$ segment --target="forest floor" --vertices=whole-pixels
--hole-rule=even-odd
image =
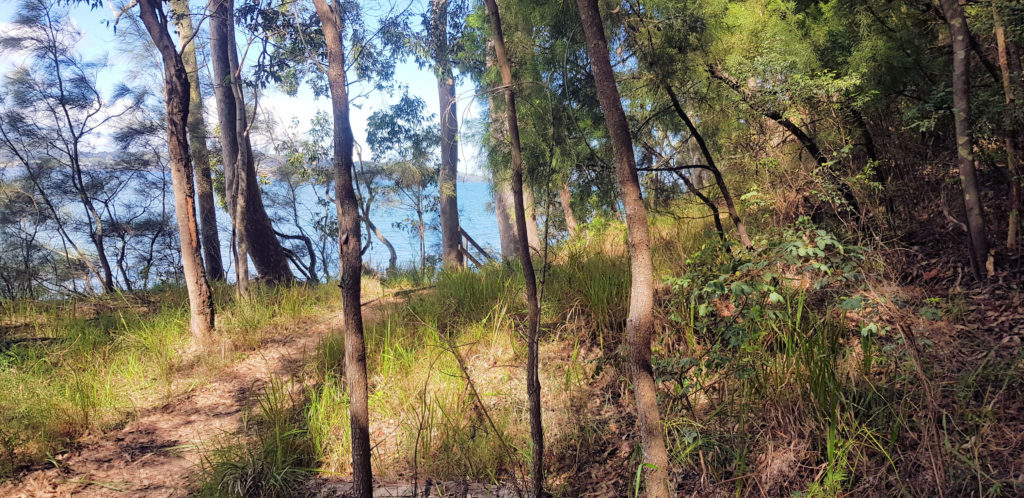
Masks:
[[[273,377],[289,377],[296,373],[315,352],[317,344],[328,334],[341,328],[341,316],[335,312],[309,319],[310,327],[300,328],[269,340],[261,347],[208,383],[144,411],[122,428],[81,441],[76,449],[52,459],[53,467],[29,473],[17,481],[0,486],[0,496],[109,496],[114,494],[136,496],[169,496],[186,494],[188,487],[187,478],[200,462],[205,447],[217,438],[237,432],[242,426],[248,405]],[[368,320],[372,320],[373,305],[363,308]]]

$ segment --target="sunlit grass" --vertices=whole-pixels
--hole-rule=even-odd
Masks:
[[[126,416],[190,387],[233,360],[221,354],[252,349],[285,330],[284,325],[340,306],[337,289],[326,286],[297,286],[269,288],[255,285],[249,298],[236,299],[228,286],[215,287],[218,316],[218,346],[213,353],[196,355],[189,332],[186,294],[180,289],[54,302],[4,302],[0,321],[9,331],[0,347],[0,437],[0,477],[24,466],[40,463],[50,455],[58,454],[83,435],[103,432],[123,422]]]

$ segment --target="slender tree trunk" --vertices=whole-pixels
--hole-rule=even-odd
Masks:
[[[637,407],[637,414],[642,446],[646,489],[647,496],[661,498],[670,496],[668,472],[669,460],[657,402],[657,387],[653,376],[651,344],[654,331],[654,276],[647,216],[637,174],[632,140],[613,72],[597,0],[577,0],[591,66],[601,108],[604,114],[616,158],[615,171],[626,219],[631,265],[631,279],[630,302],[626,325],[629,360]]]
[[[715,203],[698,189],[684,172],[678,170],[674,173],[682,180],[688,191],[692,193],[712,211],[714,224],[719,237],[722,242],[726,240],[724,228],[721,220],[720,211]]]
[[[227,211],[231,215],[237,238],[239,232],[238,223],[246,224],[241,230],[247,237],[247,250],[258,273],[270,282],[288,282],[294,279],[283,247],[277,238],[261,198],[248,131],[248,121],[241,87],[238,57],[234,34],[233,0],[212,0],[210,21],[211,55],[214,77],[214,84],[220,128],[221,150],[227,186],[238,185],[241,179],[245,183],[237,188],[236,193],[245,195],[244,218],[238,219],[237,199],[232,199],[230,188],[226,194]]]
[[[717,166],[705,140],[685,111],[673,89],[667,83],[663,83],[677,114],[687,127],[697,143],[707,164],[725,201],[729,215],[737,230],[741,243],[748,249],[752,248],[752,243],[748,235],[746,226],[739,215],[721,172]]]
[[[440,213],[442,248],[442,265],[446,268],[458,268],[464,265],[462,254],[459,250],[460,242],[459,218],[457,199],[457,166],[458,160],[457,137],[458,129],[453,71],[449,55],[449,47],[447,26],[448,18],[448,0],[431,0],[430,41],[432,56],[434,60],[439,95],[441,139],[441,162],[438,185],[440,197]]]
[[[182,61],[186,69],[190,85],[190,110],[187,124],[190,150],[195,166],[195,181],[204,261],[208,277],[212,280],[225,280],[224,268],[221,256],[211,171],[210,156],[206,141],[207,135],[195,44],[195,34],[188,0],[172,0],[171,5],[175,18],[179,41],[183,48],[181,52]]]
[[[503,161],[497,161],[494,157],[502,157],[501,153],[508,142],[506,126],[507,121],[498,107],[495,100],[495,95],[498,89],[494,87],[488,93],[489,117],[490,121],[489,132],[490,143],[488,149],[492,170],[492,186],[495,212],[498,226],[502,257],[506,259],[518,258],[518,242],[515,230],[513,193],[504,168],[500,167]],[[489,71],[496,65],[493,53],[493,42],[489,41],[486,62]]]
[[[249,191],[250,185],[248,179],[250,174],[248,166],[251,161],[251,149],[249,145],[249,132],[243,94],[240,79],[240,66],[237,61],[237,51],[233,50],[228,54],[233,73],[230,79],[230,83],[235,105],[235,125],[236,141],[239,145],[234,167],[235,175],[232,195],[235,199],[235,209],[232,218],[239,221],[235,224],[235,240],[237,255],[236,275],[238,294],[244,296],[248,294],[249,276],[248,265],[250,241],[249,236]],[[271,238],[277,241],[272,233]]]
[[[1004,27],[997,6],[993,4],[994,31],[997,43],[998,59],[1005,99],[1003,137],[1007,158],[1008,172],[1010,177],[1009,214],[1006,246],[1011,251],[1016,250],[1018,241],[1018,231],[1020,224],[1021,196],[1021,184],[1022,180],[1019,169],[1020,159],[1016,144],[1020,131],[1015,119],[1016,101],[1013,82],[1015,78],[1020,77],[1010,67],[1009,49]]]
[[[958,0],[941,0],[942,9],[949,26],[953,48],[953,79],[954,121],[956,131],[958,166],[967,219],[971,267],[977,277],[981,278],[983,274],[988,250],[986,233],[974,164],[970,123],[968,34],[965,16]]]
[[[495,0],[485,0],[486,9],[490,18],[492,42],[502,79],[506,101],[505,113],[512,154],[512,175],[511,182],[519,247],[519,255],[525,282],[529,329],[527,335],[528,348],[526,373],[532,443],[531,474],[531,489],[533,496],[542,496],[544,483],[543,451],[544,447],[539,378],[539,348],[538,342],[540,314],[536,278],[527,237],[527,223],[524,202],[523,165],[517,116],[516,99],[510,61],[506,52],[498,6]]]
[[[571,192],[567,181],[563,181],[559,193],[559,200],[564,214],[567,230],[570,237],[574,236],[578,230],[578,223],[575,217],[571,204]]]
[[[345,334],[345,375],[350,397],[351,446],[353,467],[354,495],[363,498],[372,498],[371,452],[368,422],[368,393],[366,369],[366,359],[360,299],[362,270],[358,206],[353,183],[353,139],[350,121],[343,39],[344,29],[341,7],[337,0],[313,0],[320,19],[327,48],[328,82],[331,95],[334,127],[333,140],[335,179],[335,194],[338,217],[340,266],[340,286],[342,291]]]
[[[421,273],[425,273],[426,255],[425,232],[425,225],[423,217],[423,211],[417,210],[418,223],[417,227],[418,231],[420,254],[420,267]]]
[[[181,249],[182,263],[190,306],[190,322],[192,333],[203,342],[208,338],[214,327],[214,313],[212,297],[202,262],[195,207],[192,167],[187,138],[187,121],[189,110],[189,85],[187,73],[168,30],[168,20],[163,11],[160,0],[140,0],[139,7],[142,21],[162,56],[164,71],[165,103],[167,118],[168,144],[176,213]]]

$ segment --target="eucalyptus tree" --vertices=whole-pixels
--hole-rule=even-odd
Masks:
[[[254,266],[262,277],[270,281],[289,281],[293,278],[284,249],[275,235],[272,225],[263,205],[256,173],[250,135],[252,119],[248,115],[242,81],[243,61],[239,60],[235,31],[234,0],[212,0],[209,15],[211,63],[214,80],[214,94],[217,105],[220,131],[220,141],[226,186],[227,211],[231,217],[235,242],[233,246],[236,253],[236,272],[240,287],[244,286],[248,267],[246,256],[251,256]]]
[[[188,130],[191,152],[195,165],[195,182],[205,267],[211,280],[224,280],[225,276],[216,216],[216,208],[213,191],[212,170],[210,154],[207,144],[207,129],[204,114],[203,94],[200,83],[197,53],[197,33],[193,24],[193,13],[188,0],[171,0],[170,4],[174,15],[182,57],[190,83],[190,107],[188,123]]]
[[[425,102],[417,97],[412,97],[405,93],[395,105],[376,111],[369,118],[367,124],[367,142],[372,152],[372,157],[386,184],[381,189],[391,201],[415,214],[415,219],[410,219],[411,223],[403,223],[418,234],[421,272],[426,268],[426,226],[425,215],[439,205],[443,207],[443,191],[436,195],[432,191],[438,184],[437,168],[431,164],[436,150],[440,145],[443,149],[443,140],[433,125],[433,115],[425,115]],[[444,229],[442,210],[442,234]]]
[[[464,265],[461,249],[461,239],[457,198],[458,152],[458,125],[455,89],[455,79],[451,57],[453,40],[457,39],[465,9],[464,2],[444,0],[429,0],[429,21],[424,21],[428,28],[429,50],[438,84],[441,149],[441,162],[438,175],[442,252],[442,263],[444,267],[460,267]]]
[[[597,0],[576,0],[590,58],[593,75],[605,121],[615,153],[615,172],[627,224],[631,277],[630,299],[626,327],[629,365],[636,403],[647,495],[653,497],[671,497],[668,480],[669,462],[664,433],[657,402],[657,387],[653,376],[651,362],[651,343],[654,332],[654,277],[649,226],[637,174],[632,138],[610,60],[609,51]]]
[[[531,433],[531,496],[544,496],[544,446],[539,373],[539,344],[540,312],[537,282],[527,235],[527,223],[525,210],[523,180],[524,170],[517,114],[515,82],[512,75],[512,66],[506,50],[499,9],[495,0],[484,0],[490,22],[492,43],[501,76],[505,98],[505,117],[512,158],[511,183],[515,216],[516,233],[518,240],[518,254],[524,278],[528,313],[526,381]]]
[[[189,110],[189,83],[187,73],[177,48],[169,33],[169,18],[164,12],[160,0],[140,0],[138,4],[140,18],[161,55],[164,69],[164,93],[170,166],[174,192],[175,209],[180,242],[182,263],[189,300],[191,331],[201,340],[207,340],[214,327],[214,310],[211,292],[202,260],[195,207],[193,172],[187,137],[187,122]]]
[[[988,242],[974,161],[974,157],[970,117],[970,102],[969,33],[963,8],[957,0],[941,0],[940,4],[949,27],[953,48],[952,60],[953,106],[958,171],[967,219],[970,265],[976,277],[980,278],[983,274],[988,253]]]

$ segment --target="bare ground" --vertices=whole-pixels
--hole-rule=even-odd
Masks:
[[[201,458],[203,447],[216,437],[237,432],[241,427],[246,406],[253,394],[261,390],[269,378],[292,375],[301,367],[323,337],[340,326],[341,318],[337,313],[325,315],[314,325],[275,339],[248,355],[244,360],[220,373],[211,382],[172,399],[161,405],[147,409],[123,428],[82,442],[79,447],[57,458],[59,465],[30,472],[14,482],[0,486],[0,496],[24,497],[33,496],[143,496],[150,497],[181,496],[187,493],[188,478]]]

